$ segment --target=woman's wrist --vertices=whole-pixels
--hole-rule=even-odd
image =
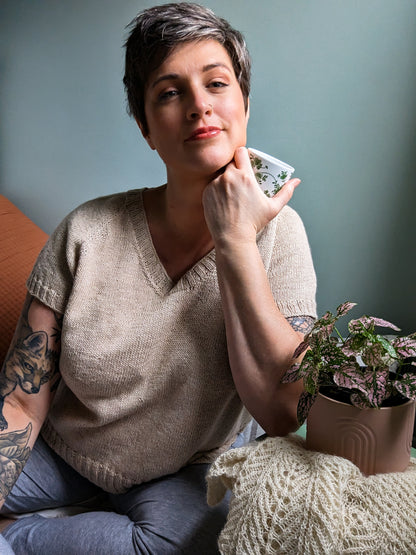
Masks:
[[[244,272],[248,272],[252,262],[258,258],[259,254],[257,244],[255,238],[252,240],[245,238],[231,237],[223,237],[216,241],[214,239],[214,244],[216,256],[217,266],[221,265],[223,262],[229,265],[235,265],[244,268]]]

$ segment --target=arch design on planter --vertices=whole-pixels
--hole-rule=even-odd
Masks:
[[[405,470],[409,463],[410,459],[412,436],[416,405],[415,401],[410,400],[397,406],[368,409],[361,409],[333,399],[319,393],[317,398],[309,413],[307,421],[306,448],[311,450],[343,457],[348,459],[358,466],[363,473],[367,475],[389,472],[399,472]]]
[[[359,467],[367,474],[371,474],[375,471],[377,454],[377,441],[374,433],[371,428],[358,421],[354,418],[337,418],[336,426],[338,434],[337,447],[337,453],[341,456],[347,458]]]

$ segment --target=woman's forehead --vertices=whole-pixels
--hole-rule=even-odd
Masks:
[[[149,84],[151,84],[161,76],[166,73],[181,74],[182,72],[192,68],[202,71],[207,71],[216,67],[222,67],[227,70],[233,72],[233,65],[230,56],[224,47],[218,41],[211,39],[202,40],[183,43],[176,46],[156,69],[152,71],[149,77]]]

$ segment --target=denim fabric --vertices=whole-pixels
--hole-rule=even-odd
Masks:
[[[5,539],[1,534],[0,537],[0,554],[3,555],[14,555],[13,551]]]
[[[2,513],[24,513],[66,505],[78,504],[98,494],[105,495],[106,509],[86,512],[77,515],[58,518],[45,518],[37,514],[21,518],[4,530],[3,535],[17,555],[46,554],[61,555],[122,555],[137,554],[168,555],[172,554],[207,555],[218,553],[217,538],[224,524],[228,510],[227,500],[213,508],[207,507],[205,477],[210,465],[202,464],[191,465],[174,474],[134,487],[125,494],[106,494],[77,473],[49,448],[42,439],[38,439],[30,458],[3,507]]]

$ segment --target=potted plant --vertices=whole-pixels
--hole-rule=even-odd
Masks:
[[[380,318],[365,316],[348,321],[348,335],[343,338],[335,325],[339,318],[346,315],[356,304],[347,301],[338,307],[335,315],[328,311],[316,321],[311,331],[300,344],[294,354],[294,359],[305,353],[302,361],[293,365],[283,378],[283,382],[288,383],[303,379],[305,390],[298,403],[298,419],[300,425],[307,419],[306,448],[338,455],[351,459],[366,474],[404,470],[409,463],[415,411],[416,387],[415,362],[411,359],[416,356],[416,333],[406,336],[378,334],[376,328],[387,328],[396,332],[401,331],[397,326]]]

